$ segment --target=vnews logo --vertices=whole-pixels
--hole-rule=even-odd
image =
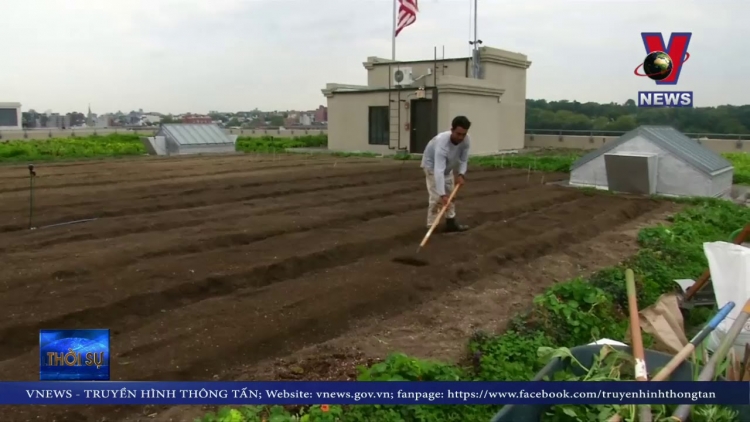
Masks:
[[[108,329],[80,329],[78,330],[40,330],[40,380],[108,381],[110,377],[110,334]]]
[[[666,47],[661,33],[641,33],[647,55],[642,64],[638,65],[634,72],[636,76],[647,77],[654,81],[658,85],[677,85],[683,65],[689,60],[688,47],[692,33],[671,33],[669,43]],[[693,107],[693,91],[638,91],[638,107]]]

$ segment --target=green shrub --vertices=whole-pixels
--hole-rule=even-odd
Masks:
[[[729,160],[734,165],[734,183],[743,184],[750,184],[750,154],[743,152],[738,153],[726,153],[722,155]]]

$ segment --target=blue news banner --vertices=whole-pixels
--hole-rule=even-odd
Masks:
[[[108,329],[79,329],[75,330],[40,330],[40,382],[0,382],[0,405],[218,405],[240,405],[373,404],[390,405],[439,404],[471,405],[482,404],[723,404],[750,405],[750,383],[743,382],[472,382],[110,382],[110,333]]]
[[[36,382],[0,382],[0,404],[6,405],[283,405],[327,404],[332,405],[380,404],[385,405],[420,405],[539,404],[721,404],[750,405],[750,382],[492,382],[303,382],[122,382],[100,381],[40,381]]]

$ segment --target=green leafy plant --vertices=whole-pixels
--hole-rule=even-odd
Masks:
[[[540,347],[551,343],[551,341],[544,333],[537,331],[527,334],[523,334],[512,330],[498,336],[489,336],[479,333],[474,335],[469,344],[469,355],[474,375],[471,379],[489,381],[495,380],[512,381],[521,381],[528,380],[532,372],[540,368],[535,357],[536,350]]]
[[[281,406],[245,406],[237,408],[223,407],[217,413],[210,412],[194,422],[338,422],[342,420],[343,409],[341,406],[318,405],[308,407],[296,413],[292,413]]]
[[[592,365],[587,367],[575,358],[569,349],[544,347],[539,349],[538,354],[543,361],[558,358],[570,364],[568,369],[556,373],[546,380],[583,382],[590,381],[621,381],[634,379],[633,360],[631,355],[617,350],[609,345],[605,345],[600,350],[598,354],[594,355]],[[637,405],[554,405],[548,410],[543,418],[543,422],[587,422],[595,420],[604,421],[618,413],[627,421],[637,421]],[[738,413],[734,410],[724,406],[708,405],[693,406],[691,420],[697,422],[731,422],[736,420]],[[672,421],[670,417],[676,406],[670,405],[650,405],[654,421],[659,422]],[[698,368],[697,362],[694,362],[694,368]]]
[[[604,291],[580,278],[568,282],[556,284],[547,291],[534,299],[534,306],[526,321],[526,323],[543,332],[556,344],[567,345],[585,344],[603,337],[620,338],[624,332],[625,328],[619,317],[619,313],[613,305],[611,297]]]
[[[402,353],[395,353],[388,356],[386,360],[375,364],[369,367],[359,366],[360,373],[358,377],[358,381],[459,381],[462,377],[462,371],[454,366],[448,364],[413,358],[409,357]]]

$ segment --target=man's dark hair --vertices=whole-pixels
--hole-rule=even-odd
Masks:
[[[471,123],[466,116],[456,116],[452,121],[452,129],[457,129],[455,128],[459,127],[463,128],[468,131],[471,125]]]

